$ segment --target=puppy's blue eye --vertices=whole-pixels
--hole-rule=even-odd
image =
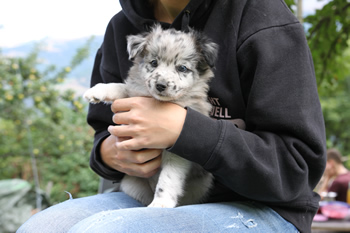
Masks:
[[[152,60],[150,63],[152,67],[157,67],[158,65],[158,64],[157,60]]]
[[[177,70],[180,72],[187,72],[188,70],[186,66],[182,65],[181,65],[177,67]]]

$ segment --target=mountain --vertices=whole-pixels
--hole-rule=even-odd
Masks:
[[[58,68],[69,66],[71,60],[76,53],[77,49],[85,45],[89,38],[82,38],[78,39],[66,41],[50,39],[46,39],[42,41],[38,42],[30,42],[16,47],[8,48],[2,48],[1,50],[3,55],[19,57],[28,55],[38,44],[44,48],[40,51],[39,56],[40,60],[45,64],[54,64]],[[82,94],[90,85],[90,78],[94,61],[95,54],[102,42],[104,36],[97,36],[93,38],[90,49],[90,53],[88,57],[68,75],[66,81],[58,87],[61,89],[65,89],[69,88],[75,90],[78,95]]]

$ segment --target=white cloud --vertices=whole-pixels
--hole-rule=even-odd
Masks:
[[[77,97],[78,96],[83,96],[84,92],[86,91],[88,87],[81,84],[76,80],[71,78],[71,79],[66,80],[63,84],[60,84],[56,86],[56,89],[62,92],[66,91],[67,90],[74,90],[75,94],[73,94]],[[89,78],[86,79],[89,80]]]
[[[0,8],[0,47],[9,47],[18,45],[33,40],[41,40],[45,38],[66,39],[72,39],[95,35],[103,35],[106,27],[112,16],[121,10],[118,0],[63,0],[59,1],[37,0],[11,0],[9,1],[3,1]]]
[[[92,35],[103,35],[106,27],[112,16],[120,11],[119,1],[115,0],[63,0],[59,1],[41,0],[3,0],[0,9],[0,47],[13,47],[34,40],[38,41],[47,38],[67,40],[91,36]],[[323,8],[321,7],[330,0],[303,0],[303,9],[304,15],[312,14],[317,9]]]
[[[314,13],[316,9],[320,9],[331,0],[303,0],[303,9],[304,15],[314,14],[312,13]]]

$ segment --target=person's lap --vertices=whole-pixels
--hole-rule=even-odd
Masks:
[[[22,226],[17,233],[28,232],[69,232],[73,233],[78,232],[105,232],[103,233],[112,232],[298,232],[294,226],[286,221],[270,208],[254,203],[243,202],[215,203],[183,206],[171,209],[163,208],[145,208],[142,204],[131,198],[123,193],[116,192],[114,193],[102,194],[84,198],[72,199],[51,207],[35,215]]]

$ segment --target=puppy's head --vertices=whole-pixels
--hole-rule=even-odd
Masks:
[[[127,37],[129,58],[137,66],[139,78],[142,78],[151,96],[159,100],[166,101],[174,101],[182,97],[192,91],[198,90],[207,91],[208,82],[213,76],[211,69],[214,65],[217,55],[218,46],[206,37],[196,32],[192,31],[188,33],[177,31],[173,29],[163,30],[158,24],[148,34],[133,35]]]

